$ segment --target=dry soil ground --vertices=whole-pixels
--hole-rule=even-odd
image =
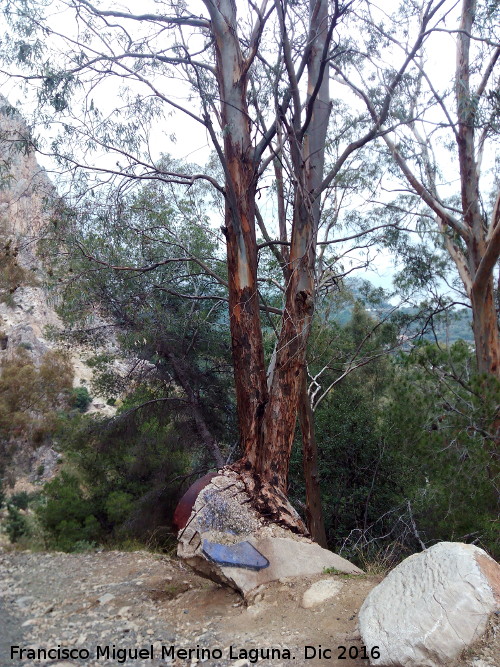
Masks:
[[[368,661],[362,658],[362,646],[357,630],[357,614],[365,595],[381,579],[373,576],[344,577],[339,595],[314,609],[303,609],[300,605],[303,592],[316,578],[276,582],[257,595],[253,603],[247,606],[236,593],[197,576],[175,559],[144,552],[106,552],[82,554],[38,553],[0,551],[0,667],[51,665],[62,667],[73,665],[124,665],[138,667],[157,667],[161,665],[199,665],[243,667],[254,663],[250,649],[279,649],[282,658],[260,658],[255,664],[265,666],[317,667],[367,665]],[[490,630],[490,638],[460,662],[461,667],[499,667],[500,661],[497,625]],[[72,658],[53,652],[48,660],[36,660],[26,650],[55,649],[73,650]],[[190,659],[178,653],[179,649],[192,650]],[[143,656],[134,657],[136,648],[147,651]],[[212,651],[209,659],[196,648]],[[358,651],[358,659],[349,658],[349,647],[353,656]],[[346,646],[345,659],[341,659],[342,646]]]

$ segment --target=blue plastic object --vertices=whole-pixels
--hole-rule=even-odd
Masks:
[[[238,567],[257,571],[265,568],[269,566],[269,562],[253,545],[246,541],[226,545],[203,539],[202,551],[208,559],[222,566],[229,567]]]

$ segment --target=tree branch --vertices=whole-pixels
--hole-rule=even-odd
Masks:
[[[137,21],[156,21],[161,23],[165,23],[173,25],[187,25],[195,27],[210,28],[210,21],[201,17],[197,17],[193,15],[189,15],[185,17],[180,17],[152,14],[141,14],[137,15],[127,12],[123,12],[111,10],[101,10],[94,6],[87,0],[79,0],[74,6],[83,5],[95,16],[121,18]]]
[[[474,277],[473,289],[481,291],[487,282],[496,263],[500,255],[500,191],[495,203],[492,217],[492,221],[490,227],[490,232],[488,236],[486,249]]]

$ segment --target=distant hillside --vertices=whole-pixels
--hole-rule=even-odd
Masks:
[[[346,282],[346,291],[351,295],[343,300],[340,307],[332,312],[332,319],[344,326],[350,320],[355,302],[360,300],[365,306],[366,310],[378,319],[387,317],[399,320],[409,320],[416,318],[414,323],[409,325],[410,331],[416,332],[426,323],[426,329],[423,338],[427,340],[435,340],[435,335],[440,343],[451,344],[458,340],[462,340],[473,343],[472,318],[470,308],[456,308],[433,316],[431,320],[424,316],[419,318],[419,310],[414,307],[403,307],[395,311],[393,306],[387,299],[382,289],[376,288],[367,281],[355,279]]]

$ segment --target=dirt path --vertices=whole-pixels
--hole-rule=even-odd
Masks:
[[[0,667],[50,665],[69,666],[125,665],[131,667],[187,666],[204,665],[216,667],[274,666],[317,667],[366,665],[356,627],[358,610],[367,593],[379,580],[373,577],[341,578],[342,587],[337,597],[313,609],[303,609],[300,605],[303,593],[316,578],[277,582],[258,594],[250,606],[246,606],[236,593],[197,576],[177,560],[144,552],[107,552],[84,554],[0,553]],[[489,667],[490,662],[473,662],[462,663],[474,667]],[[358,659],[349,658],[349,647],[353,656],[358,652]],[[50,651],[43,660],[43,650]]]
[[[3,657],[8,656],[12,645],[20,644],[24,642],[20,624],[18,617],[14,616],[10,613],[8,608],[0,597],[0,666]]]

